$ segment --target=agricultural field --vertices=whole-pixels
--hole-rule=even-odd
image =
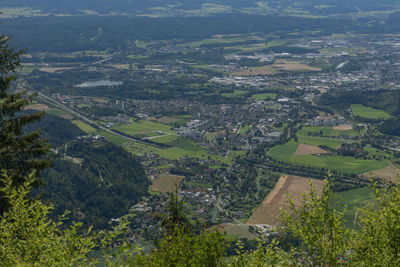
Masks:
[[[269,154],[272,158],[289,162],[293,164],[298,164],[308,166],[330,169],[331,170],[335,170],[346,173],[351,173],[360,174],[379,169],[386,167],[389,164],[385,161],[357,159],[347,156],[317,155],[295,155],[299,144],[292,140],[285,144],[276,146],[270,149]]]
[[[285,71],[321,71],[322,69],[314,67],[312,67],[306,64],[297,61],[281,60],[277,60],[274,64],[257,67],[251,67],[247,69],[240,71],[232,73],[237,76],[247,76],[268,75],[272,75],[278,72]]]
[[[373,190],[368,187],[363,187],[365,188],[360,188],[341,192],[337,193],[335,197],[336,209],[344,211],[344,225],[349,228],[360,229],[357,223],[359,216],[358,209],[364,207],[366,204],[374,202],[375,195]]]
[[[324,145],[329,147],[333,149],[335,149],[341,146],[343,142],[344,144],[346,141],[340,139],[321,137],[302,136],[298,136],[298,142],[304,144],[315,146],[320,146]]]
[[[259,94],[254,94],[250,97],[257,100],[275,100],[277,96],[277,94],[275,93],[261,93]]]
[[[244,95],[248,93],[248,91],[237,90],[233,90],[235,91],[231,93],[222,93],[221,95],[225,97],[239,97]]]
[[[159,177],[159,178],[154,180],[151,186],[151,190],[158,192],[170,193],[174,192],[181,182],[185,177],[183,176],[172,175],[168,174],[164,174]]]
[[[249,225],[243,224],[242,224],[223,223],[209,228],[206,230],[213,231],[219,231],[223,233],[225,232],[228,236],[232,236],[238,238],[246,238],[250,240],[254,240],[257,239],[257,235],[254,234],[249,231]]]
[[[352,112],[354,116],[358,116],[363,118],[372,119],[387,119],[391,118],[391,115],[382,110],[377,109],[370,107],[364,106],[360,104],[354,104],[352,105],[351,106]]]
[[[27,106],[23,109],[28,110],[46,111],[50,111],[52,109],[47,106],[48,105],[42,104],[31,104]]]
[[[173,134],[175,132],[171,131],[171,126],[166,125],[146,120],[137,120],[132,122],[132,124],[123,124],[116,126],[112,127],[112,129],[116,130],[123,133],[127,135],[139,137],[150,137],[159,136],[163,135],[163,133]]]
[[[302,196],[303,192],[307,192],[310,190],[309,179],[302,177],[290,175],[282,175],[281,177],[273,189],[268,195],[261,205],[256,210],[251,216],[246,223],[248,225],[261,225],[265,224],[273,226],[279,226],[281,223],[279,219],[280,213],[281,208],[288,210],[289,204],[286,198],[286,193],[288,193],[293,200],[296,206],[300,206],[302,202]],[[312,183],[316,188],[318,193],[321,194],[325,184],[324,180],[311,179]]]
[[[165,143],[172,146],[169,148],[161,148],[150,145],[140,143],[136,142],[126,142],[122,145],[126,150],[134,154],[138,155],[142,155],[146,153],[151,154],[156,154],[165,159],[173,160],[185,157],[204,158],[211,158],[219,161],[223,163],[230,163],[234,160],[236,156],[245,154],[245,151],[236,151],[230,152],[227,157],[217,156],[208,154],[205,148],[201,147],[197,145],[193,142],[189,140],[185,139],[178,139],[171,142]]]
[[[88,124],[80,120],[72,120],[71,122],[80,128],[80,129],[88,134],[95,134],[97,133],[97,129],[94,128]]]
[[[380,178],[385,180],[389,182],[395,182],[400,176],[400,174],[399,169],[392,165],[387,166],[387,167],[370,172],[365,173],[361,176],[368,178]]]
[[[307,145],[303,144],[299,144],[296,150],[295,155],[305,155],[322,154],[328,154],[328,152],[327,151],[320,148],[316,146]]]
[[[342,126],[331,127],[329,126],[307,126],[302,128],[298,133],[297,131],[297,135],[302,136],[307,136],[320,135],[328,137],[334,136],[335,137],[344,136],[348,137],[349,136],[358,136],[357,132],[352,129],[351,126],[346,126],[348,127]]]

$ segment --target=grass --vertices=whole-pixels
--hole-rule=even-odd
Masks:
[[[360,188],[341,192],[337,193],[336,199],[338,202],[337,208],[340,210],[344,210],[344,224],[349,228],[354,228],[354,220],[358,209],[362,207],[369,202],[374,201],[375,195],[372,189],[368,187],[363,187],[365,188]],[[357,230],[357,224],[355,228]]]
[[[161,135],[158,132],[159,131],[164,132],[173,133],[173,131],[171,131],[171,126],[166,125],[150,121],[144,120],[136,120],[138,121],[135,121],[131,124],[124,124],[112,127],[112,129],[116,130],[128,135],[142,137],[148,137]]]
[[[319,134],[321,131],[323,136],[337,136],[335,137],[344,136],[356,136],[357,134],[357,132],[353,130],[334,130],[333,127],[326,126],[323,126],[319,127],[303,127],[297,134],[300,136],[308,136],[308,133],[315,134]]]
[[[176,187],[179,186],[179,185],[184,178],[184,176],[179,176],[167,174],[166,174],[159,176],[159,179],[154,180],[152,184],[151,189],[152,191],[161,192],[174,192]]]
[[[261,93],[259,94],[253,94],[252,97],[253,99],[260,100],[264,100],[268,99],[272,100],[276,99],[277,95],[276,93]]]
[[[88,124],[79,120],[72,120],[71,122],[73,123],[80,128],[80,129],[88,134],[96,134],[98,132],[97,129],[94,128]]]
[[[230,97],[228,98],[239,97],[244,95],[249,91],[236,90],[235,89],[233,93],[222,93],[221,95],[224,97]]]
[[[352,157],[342,156],[320,155],[322,156],[312,155],[294,155],[298,145],[294,140],[292,140],[285,144],[276,146],[270,149],[269,154],[272,158],[289,162],[294,164],[305,165],[309,166],[334,170],[345,173],[350,173],[361,174],[366,172],[383,168],[388,166],[388,162],[384,161],[356,159]]]
[[[391,118],[391,115],[382,110],[376,109],[371,107],[367,107],[360,104],[354,104],[350,106],[354,115],[357,116],[369,119],[387,119]]]
[[[336,148],[341,146],[341,144],[345,142],[344,140],[332,138],[320,137],[300,136],[298,136],[298,142],[303,144],[317,146],[325,145],[333,149],[337,149]]]
[[[248,125],[243,125],[245,126],[241,126],[238,131],[238,134],[243,135],[244,133],[245,135],[248,130],[249,130],[250,126]]]
[[[134,154],[138,155],[142,155],[146,153],[159,155],[160,157],[171,160],[174,160],[185,157],[201,158],[205,159],[209,157],[222,163],[230,164],[234,160],[237,155],[244,155],[247,151],[231,151],[227,158],[221,156],[217,156],[208,154],[205,148],[197,145],[193,142],[187,139],[178,139],[167,143],[173,147],[167,148],[161,148],[145,144],[134,142],[126,142],[122,145],[126,150]]]

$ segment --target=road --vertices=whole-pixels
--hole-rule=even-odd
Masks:
[[[140,143],[153,146],[160,148],[164,148],[163,147],[145,142],[138,138],[134,138],[120,133],[112,130],[90,119],[84,115],[69,107],[53,99],[42,93],[38,92],[39,96],[45,99],[57,107],[70,113],[82,120],[86,122],[92,126],[110,134],[123,138],[129,141],[139,142]]]

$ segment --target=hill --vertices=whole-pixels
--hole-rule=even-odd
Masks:
[[[279,0],[259,1],[253,0],[249,1],[229,0],[155,0],[151,1],[145,0],[115,0],[111,1],[103,0],[86,0],[82,1],[74,0],[5,0],[1,2],[3,7],[28,7],[34,10],[39,10],[45,14],[88,14],[93,15],[114,13],[119,14],[165,16],[194,16],[214,14],[229,13],[266,14],[278,14],[307,16],[326,16],[352,14],[357,14],[366,16],[372,12],[391,12],[397,7],[396,1],[390,0],[383,0],[379,1],[371,0],[305,0],[301,1],[289,0],[277,1]]]

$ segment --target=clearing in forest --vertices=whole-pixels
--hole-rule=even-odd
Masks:
[[[299,144],[295,153],[295,155],[305,155],[322,154],[327,154],[328,152],[326,150],[322,149],[319,147],[310,145],[300,144]]]
[[[310,186],[308,182],[308,178],[290,175],[283,175],[279,180],[272,191],[269,194],[263,202],[260,207],[259,206],[246,223],[248,225],[262,225],[279,226],[281,223],[279,219],[280,215],[280,208],[288,209],[289,205],[285,195],[289,193],[294,202],[295,206],[300,206],[302,202],[302,198],[303,192],[310,190]],[[321,195],[325,184],[324,180],[312,179],[312,183],[315,187],[318,193]]]
[[[168,174],[164,174],[166,175],[162,175],[157,179],[153,181],[151,188],[153,191],[162,192],[174,192],[176,188],[181,182],[185,177],[183,176],[174,175]]]

